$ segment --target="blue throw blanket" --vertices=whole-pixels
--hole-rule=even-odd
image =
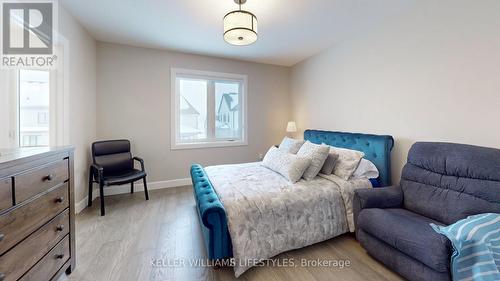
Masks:
[[[451,261],[451,272],[454,281],[463,281],[472,280],[489,281],[500,280],[500,214],[488,213],[471,216],[446,227],[433,224],[431,225],[435,231],[444,235],[450,240],[454,249]]]

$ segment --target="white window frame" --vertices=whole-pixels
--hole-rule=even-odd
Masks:
[[[184,149],[207,148],[220,147],[243,146],[248,145],[248,138],[247,134],[248,130],[247,105],[247,85],[248,79],[247,75],[216,72],[177,68],[171,68],[171,150]],[[241,83],[241,123],[240,127],[241,133],[241,139],[234,140],[230,139],[215,139],[211,129],[215,130],[215,128],[210,128],[215,126],[215,109],[210,105],[215,103],[214,98],[209,92],[207,99],[207,121],[208,129],[207,136],[208,140],[188,142],[181,142],[180,137],[180,122],[179,118],[180,98],[180,88],[177,82],[177,77],[205,79],[213,81],[230,82],[237,82]],[[214,91],[212,83],[209,83],[209,91]]]

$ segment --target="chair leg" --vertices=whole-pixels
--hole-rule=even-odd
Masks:
[[[100,204],[101,212],[101,216],[104,216],[105,214],[104,197],[104,187],[103,183],[100,183]]]
[[[133,195],[134,191],[134,182],[131,182],[131,192]]]
[[[88,205],[89,207],[92,206],[92,200],[93,184],[93,174],[91,170],[89,173],[89,182],[88,199]]]
[[[149,200],[148,190],[147,188],[147,184],[146,177],[144,177],[143,180],[144,188],[145,196],[146,200]]]

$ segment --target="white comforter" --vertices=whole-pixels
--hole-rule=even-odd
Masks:
[[[354,189],[371,187],[370,181],[366,180],[345,181],[334,176],[317,177],[310,181],[301,180],[293,185],[280,175],[262,166],[258,163],[214,166],[204,168],[226,210],[230,235],[232,240],[235,263],[234,271],[237,277],[251,267],[253,261],[267,259],[286,251],[303,247],[332,238],[346,232],[354,230],[352,219],[352,197]]]

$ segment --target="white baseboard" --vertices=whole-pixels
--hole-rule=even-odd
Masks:
[[[179,179],[163,181],[153,182],[148,182],[148,190],[153,190],[162,189],[181,186],[190,185],[192,180],[189,178],[185,178],[183,179]],[[106,187],[104,190],[104,195],[106,196],[130,193],[130,184],[125,185]],[[75,212],[79,213],[87,207],[88,195],[80,201],[76,203],[75,208]],[[138,183],[134,185],[134,190],[139,192],[144,190],[144,187],[142,183]],[[92,200],[96,199],[99,195],[98,189],[94,188],[92,196]]]

